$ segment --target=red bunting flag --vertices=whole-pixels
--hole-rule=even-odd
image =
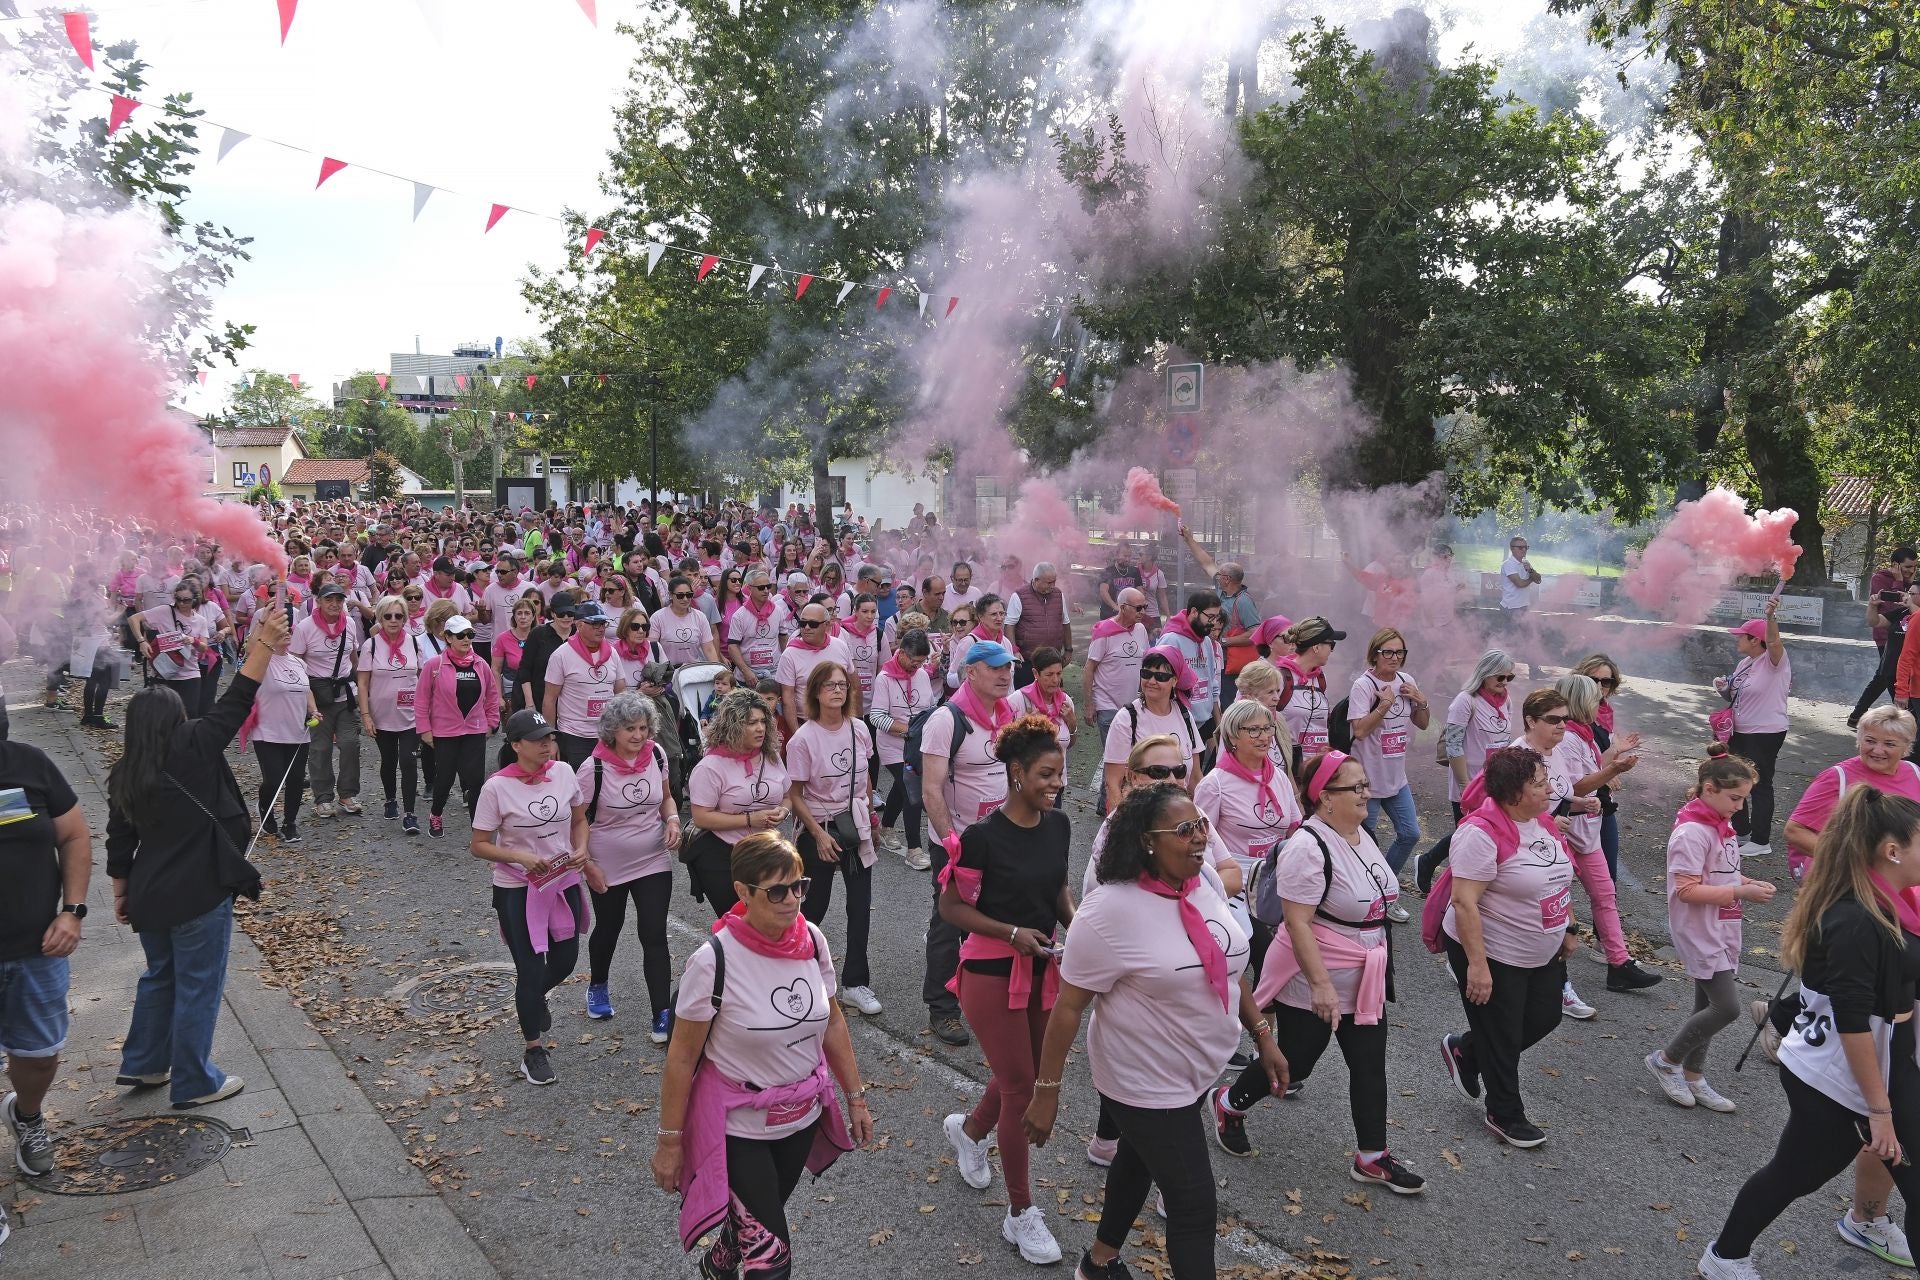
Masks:
[[[582,257],[589,256],[605,234],[602,230],[595,228],[590,228],[586,234]]]
[[[301,384],[301,375],[297,373],[289,375],[290,384],[297,390]]]
[[[108,134],[113,134],[128,121],[135,109],[141,105],[138,101],[125,95],[116,94],[112,96],[108,129]]]
[[[291,24],[294,18],[298,0],[278,0],[278,6],[282,43],[285,44]]]
[[[316,189],[337,172],[347,167],[347,162],[330,157],[323,157],[318,179],[316,183]]]
[[[88,15],[80,12],[68,12],[63,14],[65,29],[71,44],[82,62],[90,71],[95,68]]]
[[[525,380],[527,388],[532,389],[535,385],[537,381],[537,375],[528,374]]]
[[[876,310],[883,308],[892,291],[892,287],[882,287],[878,292],[875,305]]]
[[[387,390],[389,383],[389,375],[383,374],[374,374],[378,387],[383,391]]]
[[[490,232],[509,210],[509,206],[501,204],[492,204],[484,233]]]
[[[607,374],[601,373],[596,375],[600,386],[605,387],[607,379]]]
[[[208,375],[207,371],[199,371],[196,375],[197,382],[203,386],[207,383]]]
[[[718,263],[718,256],[709,254],[702,257],[696,276],[697,281],[703,281]]]
[[[457,389],[465,389],[468,382],[467,374],[455,374],[455,381]]]
[[[815,277],[811,274],[803,274],[798,277],[794,296],[796,300],[802,298]]]
[[[959,300],[957,296],[949,296],[945,312],[945,317],[950,317],[953,313],[958,304]]]
[[[578,0],[579,5],[592,24],[597,25],[596,0]]]
[[[1059,389],[1065,386],[1066,380],[1066,375],[1064,371],[1056,374],[1051,384],[1051,389]]]

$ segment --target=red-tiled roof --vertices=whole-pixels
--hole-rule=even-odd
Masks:
[[[286,441],[292,429],[288,427],[247,427],[243,428],[228,428],[217,430],[214,437],[215,447],[228,448],[278,448]]]
[[[1826,509],[1838,515],[1855,516],[1864,516],[1868,514],[1873,485],[1871,478],[1851,476],[1834,477],[1822,501]],[[1888,496],[1883,492],[1879,501],[1884,505]]]
[[[281,478],[282,485],[308,485],[324,481],[347,481],[357,483],[365,481],[370,477],[369,463],[363,459],[320,459],[302,458],[293,462]]]

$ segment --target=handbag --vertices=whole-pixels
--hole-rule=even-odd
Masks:
[[[162,770],[162,776],[185,796],[211,823],[216,834],[213,850],[217,882],[229,896],[243,896],[256,901],[260,898],[262,886],[261,875],[242,850],[237,847],[223,825],[204,803],[168,772]]]
[[[1709,717],[1709,728],[1714,740],[1721,743],[1729,743],[1734,731],[1734,709],[1730,706],[1713,712]]]
[[[857,732],[854,728],[853,717],[848,717],[850,745],[849,788],[848,808],[832,816],[825,824],[825,828],[842,851],[856,851],[863,842],[852,812],[853,802],[856,794],[861,766],[858,756]]]

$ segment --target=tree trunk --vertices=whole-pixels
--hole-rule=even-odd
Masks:
[[[829,462],[826,446],[822,443],[815,446],[811,459],[812,466],[814,521],[816,529],[822,536],[832,537],[834,526],[831,505]]]

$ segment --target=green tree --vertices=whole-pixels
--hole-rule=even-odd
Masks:
[[[241,383],[232,390],[226,410],[221,416],[231,425],[239,427],[296,426],[303,429],[303,444],[308,443],[304,436],[304,429],[314,425],[324,428],[329,412],[303,388],[296,388],[285,375],[254,369],[247,372]]]

